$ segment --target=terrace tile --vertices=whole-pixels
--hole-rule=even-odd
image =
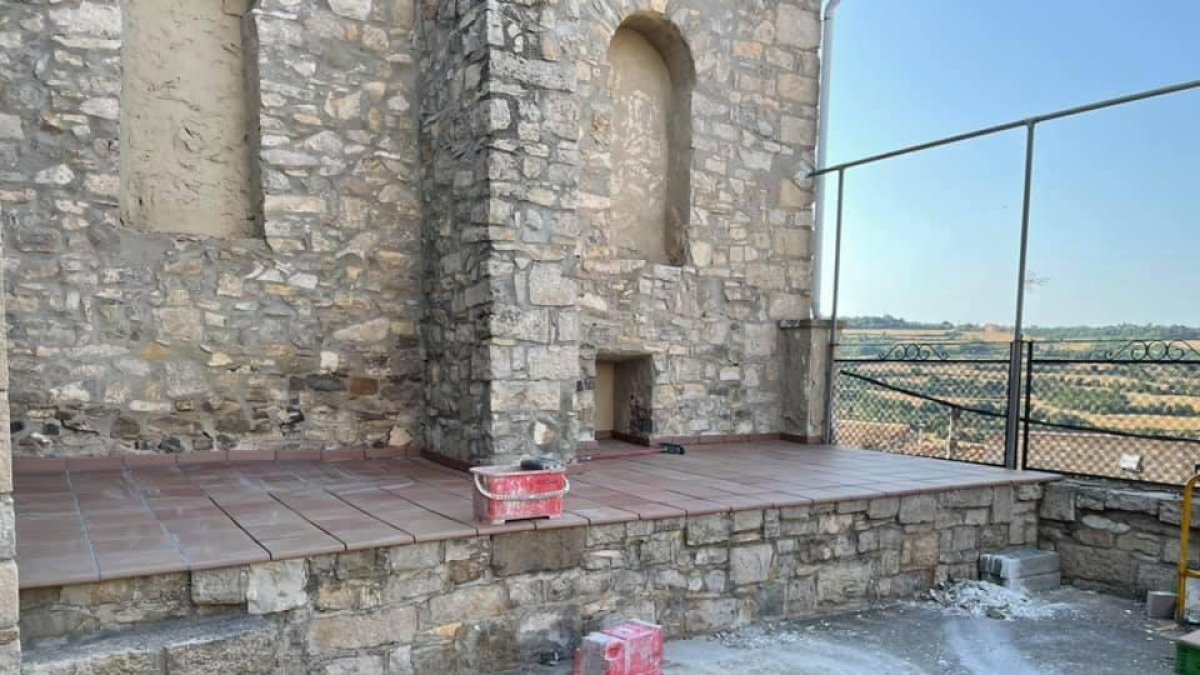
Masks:
[[[517,531],[544,530],[668,518],[973,487],[1053,480],[1056,476],[858,450],[766,441],[748,444],[726,443],[690,448],[685,457],[649,454],[594,461],[571,468],[572,491],[566,497],[562,517],[492,525],[474,521],[472,478],[424,459],[400,456],[369,458],[360,447],[324,453],[325,462],[315,452],[277,453],[282,459],[268,461],[264,452],[248,463],[222,452],[177,456],[166,462],[147,456],[126,457],[121,462],[41,461],[18,465],[14,475],[18,561],[23,589],[221,567],[379,547]]]

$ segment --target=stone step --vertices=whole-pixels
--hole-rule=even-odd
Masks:
[[[23,675],[195,675],[223,673],[261,674],[282,672],[279,654],[280,630],[276,621],[263,617],[222,617],[209,619],[165,622],[126,631],[83,639],[57,639],[36,641],[23,646]]]
[[[1027,548],[1022,548],[982,554],[979,559],[979,569],[981,577],[992,577],[1005,580],[1027,578],[1060,573],[1060,561],[1058,552]]]

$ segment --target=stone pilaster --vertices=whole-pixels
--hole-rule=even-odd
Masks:
[[[804,442],[815,443],[823,442],[827,409],[829,348],[833,326],[830,320],[811,319],[780,321],[780,343],[783,399],[782,432],[791,435]]]
[[[0,321],[0,673],[14,673],[19,671],[21,656],[20,635],[18,625],[19,608],[18,589],[18,572],[15,558],[16,536],[12,494],[11,459],[11,438],[9,432],[8,372],[6,328],[4,323]],[[4,316],[3,294],[0,294],[0,317]],[[3,245],[0,241],[0,255],[3,251]]]
[[[492,355],[491,425],[496,459],[536,453],[573,457],[576,440],[575,397],[579,371],[579,325],[574,257],[577,235],[575,207],[578,178],[579,102],[575,95],[575,62],[559,53],[563,33],[571,30],[570,20],[556,3],[507,1],[493,4],[488,20],[489,95],[486,103],[490,122],[488,168],[490,183],[489,231],[494,249],[489,261],[495,303],[490,323],[489,349]]]
[[[446,3],[426,1],[419,8],[421,41],[420,152],[425,164],[422,179],[424,225],[422,235],[425,308],[421,341],[425,357],[424,448],[443,457],[472,464],[492,455],[490,435],[486,429],[490,406],[492,356],[485,340],[494,299],[489,280],[488,260],[492,249],[488,230],[489,212],[486,132],[493,124],[485,97],[487,15],[485,3]]]
[[[546,23],[550,6],[503,2],[483,4],[426,3],[423,14],[423,155],[429,159],[424,179],[427,310],[423,336],[427,359],[426,448],[447,458],[468,463],[495,463],[535,454],[571,455],[575,446],[574,395],[578,372],[578,323],[573,272],[576,103],[571,99],[572,65],[557,58],[554,38],[525,28]]]

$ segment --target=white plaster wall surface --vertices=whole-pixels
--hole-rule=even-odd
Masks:
[[[256,229],[258,191],[252,180],[247,97],[240,17],[224,13],[222,0],[129,0],[125,8],[121,121],[122,144],[121,187],[122,220],[129,226],[156,231],[227,237],[249,235]]]

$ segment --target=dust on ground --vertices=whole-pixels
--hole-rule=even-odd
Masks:
[[[1145,619],[1142,603],[1068,587],[1032,595],[999,593],[983,586],[967,585],[939,588],[940,601],[928,596],[887,606],[811,619],[759,623],[706,637],[668,641],[666,675],[985,675],[1171,675],[1173,671],[1173,638],[1183,634],[1172,622]],[[569,657],[564,663],[521,673],[564,675],[570,672]]]
[[[1058,675],[1082,672],[1116,675],[1167,675],[1172,673],[1172,638],[1180,633],[1172,623],[1144,619],[1140,603],[1072,588],[1030,595],[979,582],[958,583],[939,589],[924,598],[883,608],[802,621],[765,622],[708,637],[668,642],[667,675],[727,675],[744,672],[764,675]]]
[[[1051,602],[1037,596],[984,581],[962,580],[928,591],[928,599],[941,607],[949,614],[955,615],[1006,620],[1021,619],[1045,619],[1073,611],[1070,605],[1064,602]]]

